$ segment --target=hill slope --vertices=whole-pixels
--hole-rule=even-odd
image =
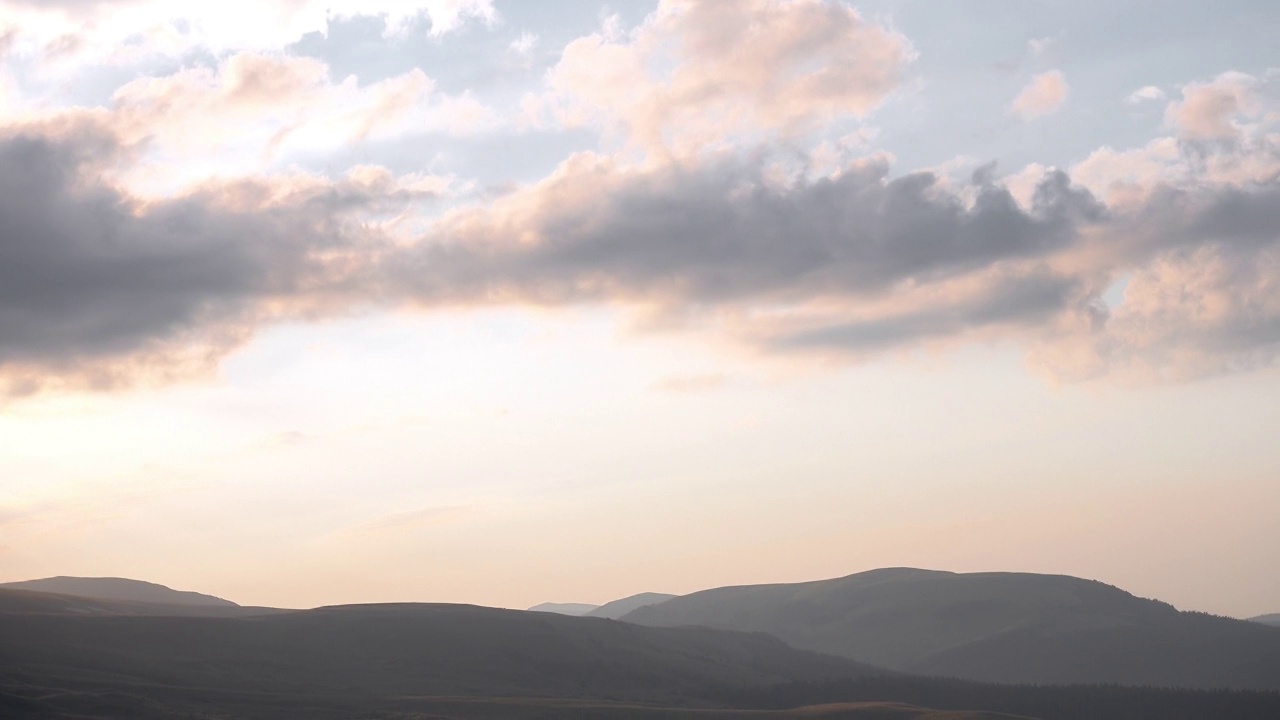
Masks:
[[[1250,619],[1251,622],[1254,622],[1267,625],[1280,627],[1280,613],[1276,614],[1271,614],[1259,616]]]
[[[196,617],[239,617],[290,612],[282,609],[232,605],[184,605],[108,600],[87,597],[0,588],[0,614],[21,614],[99,616],[173,616]]]
[[[737,688],[797,680],[854,677],[883,672],[846,659],[795,650],[766,635],[695,629],[646,628],[612,621],[465,606],[405,604],[332,607],[249,617],[181,617],[71,614],[0,611],[0,694],[26,698],[121,694],[141,699],[139,706],[116,710],[132,717],[151,704],[166,707],[166,712],[194,714],[240,702],[261,706],[264,698],[341,708],[350,703],[417,696],[525,696],[584,697],[647,702],[709,702]],[[39,601],[65,604],[65,598],[32,595]]]
[[[582,616],[586,615],[597,608],[597,606],[583,603],[557,603],[547,602],[528,608],[529,612],[537,612],[552,613],[571,616]]]
[[[0,718],[269,718],[273,720],[372,717],[454,720],[743,718],[800,718],[972,720],[1014,716],[1061,720],[1130,720],[1135,717],[1188,720],[1212,717],[1258,720],[1280,717],[1280,695],[1083,687],[1058,688],[1008,687],[887,674],[850,661],[795,650],[768,636],[690,628],[647,628],[614,621],[450,605],[386,605],[335,607],[251,617],[167,617],[120,614],[114,603],[17,591],[0,591]]]
[[[609,602],[588,612],[587,616],[613,619],[619,619],[637,609],[667,601],[678,596],[670,594],[646,592]]]
[[[628,613],[623,620],[650,626],[699,626],[770,633],[794,646],[843,656],[902,671],[1006,683],[1109,683],[1195,687],[1280,688],[1280,633],[1253,623],[1179,611],[1165,603],[1138,598],[1106,584],[1069,577],[1013,573],[960,574],[901,568],[872,571],[837,579],[804,583],[720,588],[687,595]]]
[[[121,578],[89,578],[60,576],[35,580],[6,583],[0,583],[0,589],[21,590],[66,595],[103,600],[185,606],[208,607],[239,607],[236,603],[213,596],[195,592],[174,590],[160,584]]]

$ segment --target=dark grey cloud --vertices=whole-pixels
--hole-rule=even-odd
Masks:
[[[332,258],[360,247],[362,232],[344,219],[344,210],[372,203],[353,189],[338,186],[282,206],[237,210],[212,191],[141,206],[96,178],[93,161],[118,150],[108,136],[82,132],[57,141],[36,133],[0,139],[0,365],[29,365],[72,368],[94,360],[156,350],[169,340],[206,335],[211,328],[254,320],[268,301],[323,301],[349,289],[350,274]],[[253,193],[252,187],[231,190]]]
[[[925,172],[889,180],[887,164],[878,163],[836,177],[779,189],[763,182],[760,169],[731,164],[699,171],[668,170],[612,186],[548,189],[543,210],[518,229],[542,239],[532,244],[504,236],[510,229],[477,217],[463,217],[440,238],[402,259],[392,272],[409,292],[427,298],[460,295],[556,302],[624,297],[711,304],[772,297],[782,300],[828,295],[852,296],[872,294],[905,280],[925,282],[973,271],[1002,260],[1045,256],[1071,244],[1081,226],[1101,220],[1103,206],[1060,173],[1051,174],[1037,191],[1031,211],[1023,211],[1005,188],[986,182],[977,185],[971,204],[940,185],[938,176]],[[586,192],[561,205],[555,197]]]
[[[877,319],[836,324],[763,338],[769,348],[781,350],[836,350],[854,352],[873,352],[931,339],[945,338],[992,326],[1034,326],[1050,319],[1075,302],[1102,311],[1089,304],[1081,281],[1039,272],[1029,276],[1008,278],[988,288],[977,297]]]
[[[419,199],[393,182],[330,181],[281,195],[264,180],[222,185],[143,205],[100,180],[96,163],[122,151],[107,134],[63,128],[57,135],[34,131],[0,139],[0,373],[13,368],[68,373],[189,344],[212,344],[212,359],[264,323],[288,316],[320,316],[364,306],[611,302],[638,304],[668,312],[722,308],[741,315],[760,308],[800,308],[805,311],[732,333],[771,350],[868,353],[987,330],[1024,338],[1050,334],[1074,317],[1078,341],[1111,358],[1134,352],[1200,353],[1196,367],[1229,368],[1242,353],[1255,357],[1280,344],[1280,292],[1271,276],[1280,269],[1280,184],[1157,189],[1136,206],[1108,208],[1060,172],[1049,173],[1024,208],[984,170],[965,187],[952,187],[930,172],[891,178],[884,163],[870,163],[833,177],[778,185],[762,164],[735,162],[641,172],[586,164],[487,206],[451,213],[413,245],[394,244],[360,221],[370,213],[394,212]],[[1135,302],[1110,310],[1100,299],[1113,278],[1132,273]]]
[[[984,168],[967,187],[949,187],[931,172],[891,178],[885,165],[873,163],[832,178],[778,187],[758,166],[731,163],[691,170],[679,168],[629,175],[587,167],[530,191],[513,210],[493,209],[454,216],[423,244],[397,256],[385,276],[396,290],[422,302],[636,302],[679,316],[691,310],[796,308],[796,312],[733,331],[767,350],[866,353],[980,332],[1001,333],[1029,343],[1066,341],[1055,348],[1064,356],[1097,356],[1087,374],[1104,372],[1109,364],[1138,365],[1150,361],[1181,365],[1180,375],[1214,374],[1241,366],[1240,356],[1271,357],[1280,345],[1280,289],[1264,277],[1280,249],[1280,182],[1155,187],[1143,201],[1109,208],[1059,170],[1048,173],[1024,208]],[[1108,307],[1102,296],[1116,279],[1132,274],[1138,278],[1121,308]]]

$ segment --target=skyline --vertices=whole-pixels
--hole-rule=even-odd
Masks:
[[[199,8],[163,0],[0,1],[0,583],[54,575],[126,576],[264,606],[427,599],[523,608],[547,601],[603,602],[645,591],[684,593],[722,585],[813,580],[891,566],[1079,575],[1188,609],[1245,617],[1280,611],[1280,445],[1280,69],[1270,51],[1280,13],[1265,2],[1239,2],[1231,13],[1177,1],[1152,14],[1122,3],[929,5],[924,2],[794,0],[522,3],[481,0],[220,3]]]

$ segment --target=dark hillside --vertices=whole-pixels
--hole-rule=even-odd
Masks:
[[[902,568],[879,570],[826,581],[720,588],[683,596],[630,612],[622,620],[650,626],[697,626],[769,633],[796,647],[829,653],[907,672],[1006,683],[1107,683],[1214,688],[1280,689],[1280,632],[1249,622],[1179,611],[1166,603],[1139,598],[1103,583],[1070,577],[1014,573],[959,574]]]

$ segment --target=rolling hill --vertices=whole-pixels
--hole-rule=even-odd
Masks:
[[[200,607],[239,607],[236,603],[220,598],[196,592],[174,590],[160,584],[121,578],[92,578],[59,576],[49,578],[18,582],[0,583],[0,589],[32,591],[113,601]]]
[[[0,610],[0,693],[32,703],[51,696],[71,705],[107,693],[138,701],[114,711],[132,716],[153,705],[175,714],[275,703],[303,708],[298,716],[312,716],[327,707],[376,706],[390,699],[420,696],[585,697],[617,701],[706,705],[736,688],[796,680],[851,677],[884,672],[849,660],[793,649],[767,635],[705,630],[647,628],[606,620],[455,605],[421,604],[344,606],[243,617],[170,616],[75,612],[79,598],[29,593],[24,603],[15,597],[24,591],[5,591]],[[31,606],[50,605],[45,613]]]
[[[609,602],[588,612],[587,616],[614,619],[619,619],[637,609],[666,601],[678,596],[670,594],[646,592]]]
[[[1071,577],[1013,573],[962,574],[900,568],[878,570],[831,580],[791,584],[727,587],[689,594],[624,615],[625,622],[660,627],[693,626],[769,633],[793,646],[837,655],[905,672],[1005,683],[1110,683],[1180,687],[1280,689],[1280,631],[1243,621],[1184,612],[1162,602],[1139,598],[1109,585]]]
[[[3,589],[0,598],[0,718],[68,718],[365,718],[454,720],[599,719],[638,720],[736,718],[879,720],[988,720],[1016,718],[1122,720],[1138,717],[1187,720],[1209,717],[1267,720],[1280,716],[1280,694],[1160,690],[1147,688],[1011,687],[894,674],[845,659],[796,650],[767,635],[694,628],[650,628],[611,620],[452,605],[366,605],[229,617],[200,615],[207,609],[187,607],[191,615],[136,614],[136,604]]]
[[[1250,618],[1250,621],[1253,622],[1273,626],[1280,627],[1280,613],[1275,614],[1269,614]]]

